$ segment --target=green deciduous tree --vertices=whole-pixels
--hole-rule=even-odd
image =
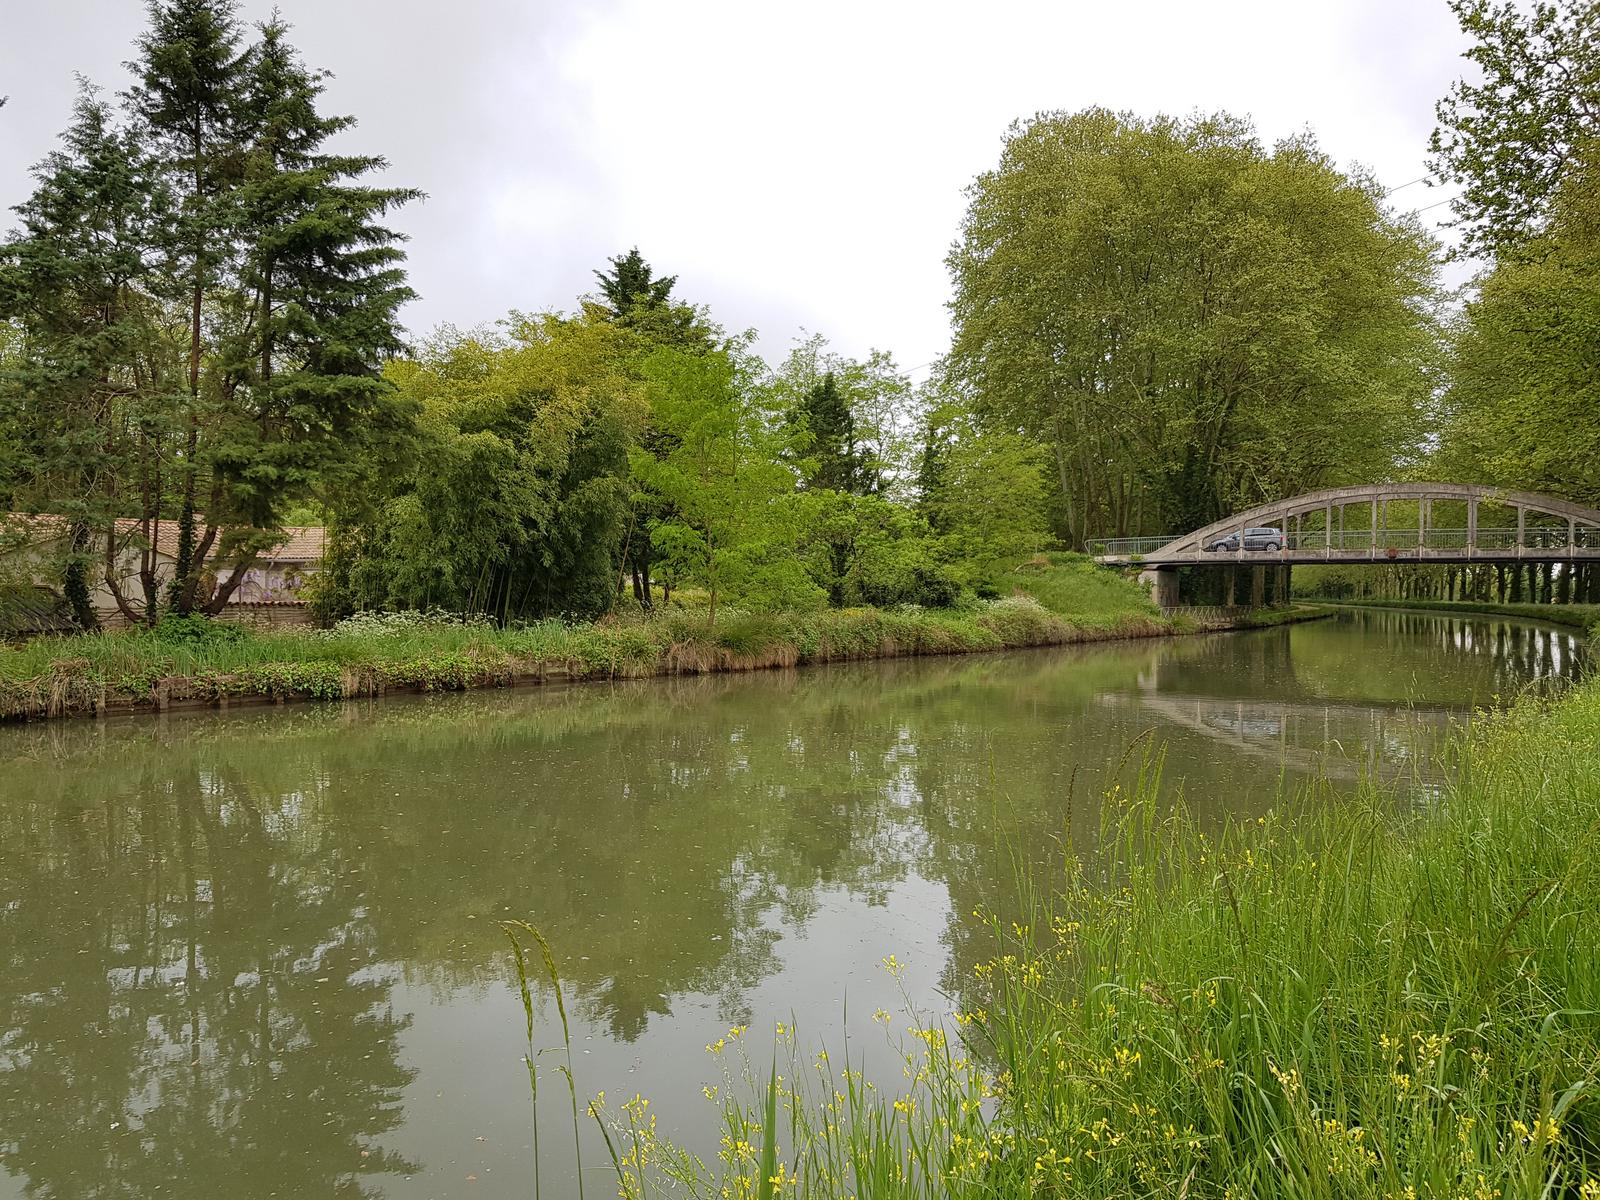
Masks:
[[[938,539],[937,557],[950,564],[957,579],[969,585],[981,584],[1022,556],[1048,549],[1053,541],[1048,524],[1048,453],[1036,440],[982,420],[958,399],[947,399],[928,412],[922,495],[918,505]]]
[[[652,424],[664,437],[657,451],[635,450],[632,469],[638,482],[666,500],[669,508],[652,522],[651,535],[666,568],[677,578],[701,583],[709,594],[708,620],[714,624],[719,603],[729,597],[747,599],[762,607],[810,607],[820,602],[823,592],[809,579],[793,551],[798,537],[797,474],[787,460],[792,456],[792,436],[760,385],[761,366],[738,338],[714,352],[699,354],[663,347],[643,364],[651,396]]]
[[[1543,491],[1600,505],[1600,407],[1600,192],[1591,170],[1573,169],[1557,193],[1546,229],[1515,254],[1505,255],[1487,276],[1455,328],[1454,355],[1437,471],[1511,487]]]
[[[1449,0],[1463,30],[1475,40],[1465,55],[1478,68],[1479,78],[1459,80],[1437,107],[1438,126],[1431,137],[1432,168],[1442,179],[1462,185],[1452,207],[1464,235],[1463,250],[1483,255],[1520,244],[1540,231],[1549,217],[1552,201],[1584,143],[1600,135],[1600,1],[1579,0],[1523,5],[1504,0]]]
[[[1245,122],[1226,116],[1147,120],[1091,109],[1074,115],[1047,114],[1013,128],[998,167],[974,183],[960,241],[948,259],[955,286],[952,369],[992,428],[1022,432],[1050,449],[1058,531],[1074,545],[1088,537],[1190,528],[1254,500],[1332,483],[1380,478],[1399,469],[1421,444],[1434,338],[1430,319],[1434,250],[1415,223],[1387,215],[1374,182],[1344,175],[1304,136],[1265,149]]]
[[[658,347],[670,346],[692,353],[708,353],[718,346],[723,333],[702,310],[672,297],[676,276],[657,277],[636,246],[627,253],[609,260],[609,270],[594,272],[601,289],[600,302],[585,301],[584,310],[591,318],[608,320],[633,335],[639,364]],[[651,610],[655,603],[654,572],[659,556],[650,531],[662,522],[670,523],[673,514],[670,501],[635,477],[630,514],[621,551],[625,573],[631,573],[635,599],[642,609]],[[672,436],[650,421],[641,436],[639,449],[658,458],[673,449]]]

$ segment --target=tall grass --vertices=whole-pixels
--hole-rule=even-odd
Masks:
[[[781,1027],[777,1045],[778,1115],[760,1087],[765,1051],[747,1052],[745,1032],[717,1050],[731,1062],[716,1092],[727,1125],[720,1155],[708,1161],[645,1137],[649,1152],[621,1175],[622,1195],[754,1196],[776,1176],[784,1194],[824,1198],[1082,1196],[1459,1198],[1463,1200],[1598,1200],[1600,1191],[1600,724],[1600,685],[1590,685],[1551,708],[1532,701],[1483,721],[1460,750],[1456,783],[1417,806],[1373,787],[1347,798],[1317,788],[1270,815],[1206,834],[1183,809],[1156,803],[1158,760],[1131,786],[1107,794],[1102,838],[1093,852],[1065,855],[1055,878],[1041,879],[1020,920],[978,911],[995,949],[960,986],[960,1011],[951,1029],[911,1015],[903,1090],[878,1093],[848,1064],[811,1056]],[[755,1156],[775,1135],[781,1146],[775,1168]]]
[[[511,946],[518,990],[526,1018],[526,1049],[524,1057],[528,1074],[531,1106],[534,1184],[535,1200],[541,1196],[540,1158],[540,1128],[538,1114],[538,1058],[542,1052],[535,1049],[536,1004],[533,981],[529,969],[529,954],[524,939],[536,948],[553,994],[561,1027],[564,1061],[556,1066],[565,1078],[570,1103],[573,1132],[575,1173],[578,1197],[582,1200],[584,1192],[580,1131],[575,1077],[573,1073],[571,1034],[558,966],[550,943],[536,927],[526,921],[507,921],[500,924]]]
[[[1031,596],[1052,612],[1073,614],[1076,619],[1091,625],[1097,623],[1114,624],[1127,616],[1131,609],[1153,617],[1159,613],[1147,591],[1120,573],[1097,567],[1087,555],[1069,552],[1052,552],[1033,556],[998,577],[996,583],[1002,594],[1022,593]]]

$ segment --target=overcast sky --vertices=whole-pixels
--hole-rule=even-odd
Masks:
[[[957,233],[967,183],[997,161],[1006,126],[1035,112],[1100,105],[1147,114],[1222,110],[1251,115],[1268,141],[1309,127],[1340,164],[1364,163],[1392,188],[1422,176],[1433,104],[1461,69],[1464,42],[1443,0],[1063,0],[1057,3],[696,0],[565,4],[528,0],[278,0],[309,63],[334,71],[327,108],[359,117],[346,145],[388,156],[390,182],[421,187],[429,198],[402,213],[418,301],[404,314],[412,331],[490,321],[512,309],[568,308],[593,286],[591,269],[635,243],[658,270],[679,275],[678,292],[733,330],[755,326],[771,359],[804,330],[824,333],[844,352],[890,349],[903,367],[921,367],[948,346],[946,251]],[[0,0],[0,167],[0,205],[8,209],[29,192],[28,167],[48,151],[68,117],[76,73],[117,91],[143,19],[143,0]],[[1444,193],[1416,184],[1393,193],[1400,207],[1432,206]],[[240,11],[258,20],[274,5],[247,0]],[[1449,215],[1442,205],[1422,214],[1429,223]]]

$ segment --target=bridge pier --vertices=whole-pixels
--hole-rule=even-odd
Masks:
[[[1179,606],[1179,576],[1177,567],[1157,567],[1143,569],[1139,576],[1140,583],[1149,588],[1153,600],[1161,609],[1169,609]]]

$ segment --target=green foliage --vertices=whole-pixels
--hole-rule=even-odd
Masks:
[[[163,343],[159,311],[145,290],[152,275],[143,255],[159,196],[149,157],[131,134],[117,128],[113,111],[84,84],[59,147],[35,168],[36,191],[18,210],[23,226],[0,250],[0,318],[4,318],[4,353],[0,355],[0,492],[14,508],[52,511],[67,520],[69,536],[56,542],[49,569],[57,576],[82,629],[98,623],[89,602],[92,531],[105,529],[116,515],[130,439],[162,428],[160,420],[135,396],[141,374],[160,375]]]
[[[602,319],[548,315],[514,318],[501,333],[442,334],[416,359],[394,363],[389,372],[400,395],[420,410],[421,441],[409,470],[389,481],[388,498],[364,531],[354,563],[343,569],[357,607],[445,608],[464,613],[489,613],[504,621],[557,614],[596,615],[610,607],[617,583],[617,554],[628,517],[628,456],[646,420],[644,400],[633,371],[635,344],[628,334]],[[318,601],[337,613],[342,594]]]
[[[610,272],[594,271],[605,304],[596,307],[596,314],[632,330],[648,343],[691,349],[710,349],[717,332],[700,310],[673,299],[671,294],[677,276],[657,277],[636,246],[626,254],[610,259]]]
[[[852,495],[866,495],[877,489],[869,456],[858,446],[854,417],[832,371],[806,391],[797,419],[809,433],[808,459],[811,465],[806,475],[806,486],[816,489],[827,489]]]
[[[830,350],[824,336],[814,335],[797,344],[774,373],[772,381],[776,407],[812,435],[805,445],[805,474],[808,486],[863,495],[883,491],[896,494],[901,490],[911,450],[904,425],[913,403],[913,386],[888,353],[874,349],[861,361]]]
[[[797,539],[796,474],[784,459],[791,457],[791,435],[768,408],[756,381],[756,364],[736,341],[715,352],[697,354],[663,346],[648,358],[643,367],[649,383],[653,428],[662,435],[658,451],[634,450],[632,471],[641,484],[666,502],[664,513],[650,522],[650,535],[670,578],[703,583],[709,594],[708,620],[714,623],[719,599],[747,597],[763,607],[814,607],[823,597],[792,553]]]
[[[998,167],[975,181],[959,244],[948,259],[955,286],[952,371],[998,428],[1022,432],[1051,449],[1059,531],[1075,546],[1087,538],[1191,528],[1266,497],[1391,474],[1422,442],[1432,336],[1433,247],[1416,224],[1388,217],[1374,181],[1342,175],[1307,135],[1264,149],[1245,122],[1228,116],[1144,120],[1094,109],[1076,114],[1047,114],[1013,128]]]
[[[1515,248],[1544,229],[1556,193],[1564,187],[1585,143],[1600,137],[1600,4],[1592,0],[1542,1],[1526,6],[1503,0],[1450,0],[1450,7],[1474,44],[1465,55],[1480,72],[1478,79],[1457,81],[1435,110],[1439,124],[1431,137],[1432,169],[1445,181],[1460,183],[1463,189],[1452,202],[1467,253],[1487,254]]]
[[[86,87],[59,149],[40,164],[21,230],[0,248],[0,316],[23,331],[21,351],[0,388],[9,397],[0,423],[16,433],[20,452],[0,465],[11,477],[0,488],[71,521],[77,571],[86,569],[85,545],[113,543],[137,564],[106,573],[124,612],[153,623],[167,598],[176,612],[219,611],[293,504],[339,484],[409,430],[409,413],[379,372],[382,360],[402,350],[397,310],[409,298],[398,234],[383,221],[418,192],[361,183],[383,160],[329,151],[326,143],[354,122],[318,112],[326,76],[305,66],[275,16],[249,41],[229,0],[165,0],[152,4],[134,63],[135,85],[115,111]],[[115,518],[176,521],[176,579],[168,597],[161,596],[150,551],[118,535]]]
[[[237,625],[211,620],[197,614],[182,616],[168,613],[147,632],[149,637],[165,645],[195,648],[239,642],[248,636],[245,629]]]
[[[1600,481],[1593,468],[1600,455],[1600,420],[1596,419],[1594,398],[1600,386],[1600,195],[1593,185],[1596,165],[1573,169],[1557,195],[1547,229],[1516,254],[1500,258],[1454,330],[1453,368],[1444,406],[1444,424],[1436,469],[1505,486],[1543,491],[1591,504],[1600,503]]]
[[[926,489],[920,498],[920,510],[939,539],[941,559],[951,564],[958,578],[970,585],[989,582],[1005,564],[1048,547],[1054,541],[1046,518],[1046,452],[1035,441],[981,420],[960,402],[947,402],[929,413],[923,475]]]
[[[671,291],[676,282],[676,276],[657,277],[636,246],[625,254],[610,260],[611,272],[594,271],[612,318],[622,318],[639,310],[663,307],[669,304]]]

